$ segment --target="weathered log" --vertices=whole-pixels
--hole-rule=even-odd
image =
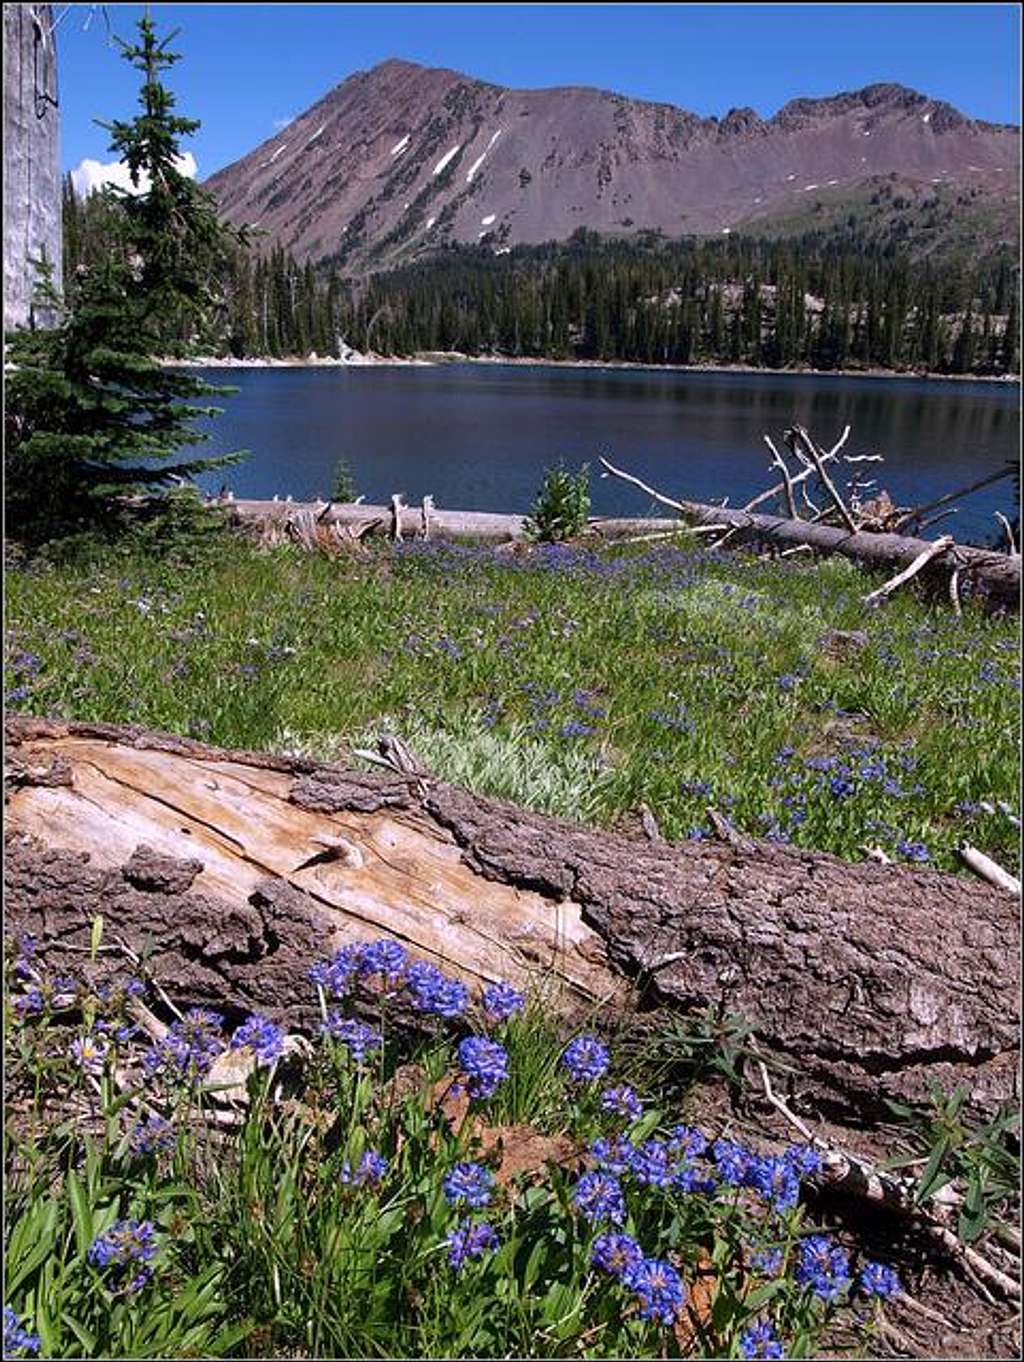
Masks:
[[[543,986],[553,1011],[565,1015],[653,1004],[689,1012],[719,1007],[752,1023],[763,1050],[797,1069],[796,1084],[838,1116],[876,1115],[883,1099],[923,1100],[929,1081],[967,1084],[974,1107],[985,1112],[1016,1094],[1019,1038],[1016,966],[1019,925],[1016,900],[984,883],[924,869],[860,864],[764,843],[663,843],[570,824],[429,780],[364,774],[299,758],[220,750],[181,738],[128,727],[9,718],[8,749],[21,777],[7,795],[7,911],[9,932],[32,931],[48,964],[63,970],[87,957],[90,921],[102,913],[106,940],[140,953],[175,1000],[266,1012],[301,1028],[314,1022],[307,966],[346,941],[387,933],[472,983],[503,978]],[[69,779],[35,782],[31,772],[52,772],[57,764]],[[322,854],[343,841],[347,855]]]
[[[727,525],[734,543],[756,541],[788,547],[804,546],[822,554],[837,553],[873,568],[899,568],[911,564],[928,546],[928,541],[866,531],[851,535],[847,530],[803,520],[795,520],[692,502],[677,502],[659,498],[678,509],[694,527]],[[1020,592],[1020,559],[1003,553],[958,545],[934,559],[923,576],[934,578],[945,587],[953,570],[998,608],[1018,609]],[[510,542],[524,538],[524,516],[468,511],[441,510],[432,509],[431,530],[437,537],[466,536],[486,542]],[[394,522],[391,507],[336,502],[318,516],[320,523],[350,526],[358,537],[376,531],[389,533]],[[317,512],[318,504],[243,500],[226,503],[230,519],[237,525],[283,524],[306,512]],[[612,542],[646,533],[667,533],[686,527],[674,519],[595,517],[588,521],[586,534],[598,540]],[[412,539],[422,527],[420,511],[403,509],[400,530]],[[615,474],[635,483],[639,481],[606,464]]]
[[[893,534],[863,531],[851,534],[848,529],[741,510],[729,510],[688,501],[672,502],[684,517],[699,524],[727,523],[735,533],[734,542],[757,541],[785,546],[804,543],[821,554],[839,554],[870,567],[897,569],[909,565],[931,546],[928,541]],[[1004,553],[951,543],[944,553],[935,556],[920,575],[947,587],[951,573],[958,570],[961,583],[968,582],[995,607],[1014,610],[1020,607],[1020,558]],[[601,458],[600,463],[613,475],[651,491],[645,484]]]

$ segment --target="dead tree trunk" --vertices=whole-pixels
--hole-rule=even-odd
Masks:
[[[923,1099],[928,1081],[968,1084],[974,1106],[985,1111],[1015,1096],[1019,1037],[1016,968],[1019,925],[1015,899],[985,884],[934,871],[842,862],[835,857],[762,844],[648,842],[555,820],[426,779],[362,774],[305,760],[215,749],[177,737],[122,727],[11,718],[7,727],[7,931],[35,933],[44,960],[58,970],[80,965],[94,914],[105,916],[104,942],[144,953],[162,986],[178,1001],[269,1013],[300,1028],[314,1022],[308,965],[348,941],[386,933],[472,983],[503,979],[541,985],[558,1013],[657,1005],[690,1012],[717,1006],[752,1023],[763,1050],[793,1065],[801,1091],[815,1093],[835,1114],[862,1117],[878,1111],[882,1098]]]
[[[672,503],[692,525],[728,529],[730,546],[752,541],[782,548],[802,546],[823,554],[837,553],[873,568],[898,570],[911,564],[930,544],[926,541],[894,534],[865,531],[851,534],[846,528],[686,501]],[[232,523],[244,526],[285,526],[304,514],[319,512],[319,523],[350,527],[359,538],[366,533],[389,533],[396,522],[405,536],[413,539],[421,527],[421,511],[403,508],[397,522],[390,507],[350,504],[291,503],[242,500],[226,503]],[[921,577],[938,580],[945,590],[952,572],[958,571],[961,589],[968,583],[999,609],[1018,609],[1020,592],[1020,557],[955,544],[930,562]],[[524,516],[433,509],[431,524],[435,536],[463,536],[486,542],[508,542],[524,539]],[[669,533],[686,527],[679,520],[630,518],[591,518],[585,534],[599,540],[613,541],[647,533]]]

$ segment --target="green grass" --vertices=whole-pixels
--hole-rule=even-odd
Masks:
[[[934,866],[958,870],[957,845],[966,839],[1011,870],[1018,865],[1019,632],[1017,619],[989,618],[968,602],[962,619],[903,590],[880,609],[865,610],[860,599],[876,582],[844,560],[770,563],[679,547],[594,552],[555,546],[513,560],[482,548],[428,546],[334,562],[287,547],[266,551],[225,537],[195,564],[113,549],[72,565],[20,566],[8,571],[5,656],[8,711],[153,726],[228,746],[308,752],[341,759],[385,726],[400,733],[434,774],[477,790],[582,821],[610,825],[647,803],[668,838],[707,834],[710,803],[745,831],[860,860],[870,844],[898,858],[920,843]],[[843,658],[824,643],[832,629],[865,631],[867,644]]]

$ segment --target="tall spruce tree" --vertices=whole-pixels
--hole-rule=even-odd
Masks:
[[[173,115],[174,97],[160,82],[161,69],[178,61],[147,16],[140,21],[138,44],[121,43],[123,56],[142,73],[141,112],[133,121],[110,123],[112,145],[129,169],[136,193],[109,194],[109,248],[101,258],[76,269],[61,298],[52,285],[52,267],[38,261],[40,297],[60,318],[53,330],[17,330],[8,335],[8,376],[5,411],[6,531],[14,538],[33,544],[73,531],[122,525],[128,512],[127,495],[147,492],[146,509],[170,509],[169,498],[152,496],[207,469],[238,460],[242,453],[216,458],[177,459],[179,449],[208,439],[191,424],[199,417],[216,414],[217,408],[191,405],[193,399],[232,391],[207,384],[194,375],[159,363],[169,352],[184,353],[183,341],[203,329],[217,303],[216,280],[237,233],[220,222],[211,197],[180,172],[179,137],[195,132],[197,122]]]

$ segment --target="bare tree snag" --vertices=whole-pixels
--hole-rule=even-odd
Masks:
[[[24,769],[50,771],[63,760],[71,782],[13,785],[7,803],[7,910],[9,931],[35,933],[45,962],[59,969],[81,963],[94,913],[105,916],[105,938],[143,956],[174,1000],[267,1012],[300,1027],[313,1021],[308,965],[345,942],[385,933],[470,982],[540,983],[554,1011],[566,1016],[651,1005],[691,1012],[717,1006],[753,1024],[766,1057],[780,1057],[798,1071],[800,1093],[814,1095],[834,1113],[861,1118],[879,1111],[882,1099],[923,1100],[929,1082],[968,1084],[974,1107],[987,1112],[1015,1095],[1018,1069],[1017,901],[973,879],[923,869],[859,864],[764,843],[669,843],[577,826],[432,781],[420,793],[399,773],[370,775],[300,759],[221,750],[176,737],[123,727],[12,718],[7,725],[8,752]]]

